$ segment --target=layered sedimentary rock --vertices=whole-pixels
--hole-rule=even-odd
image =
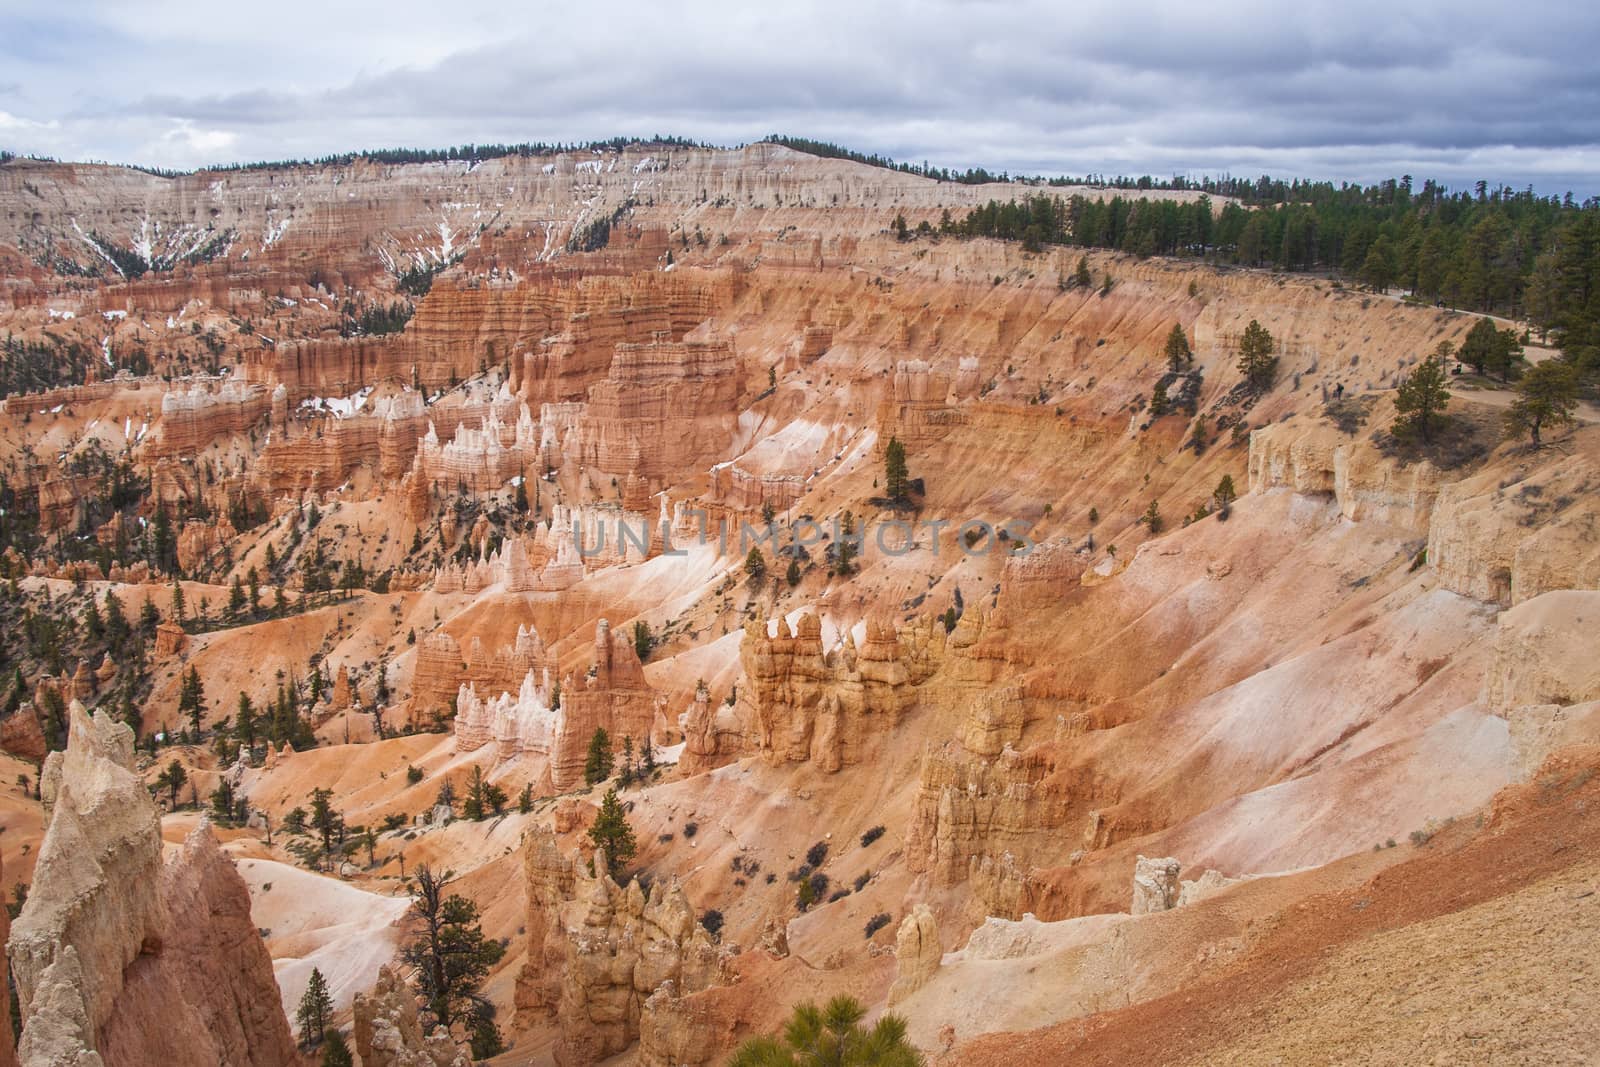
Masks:
[[[266,495],[332,490],[344,483],[358,468],[370,469],[388,483],[412,474],[421,491],[454,492],[464,483],[476,491],[489,491],[520,472],[518,457],[535,460],[540,432],[525,406],[504,383],[491,378],[474,383],[432,405],[421,391],[398,383],[367,384],[346,395],[304,397],[292,410],[284,385],[274,387],[270,430],[263,443],[260,465],[251,471],[251,484]],[[524,442],[518,452],[518,433]]]
[[[426,717],[436,712],[445,716],[454,706],[454,700],[465,676],[465,663],[459,644],[445,631],[439,630],[418,642],[413,677],[413,712],[415,716]]]
[[[891,1005],[903,1000],[930,981],[939,968],[943,954],[936,920],[932,910],[925,904],[919,904],[901,921],[896,938],[896,978],[887,998]]]
[[[519,627],[517,642],[491,659],[485,657],[476,638],[460,670],[466,674],[454,699],[456,751],[471,752],[493,743],[497,763],[529,755],[549,758],[552,788],[565,790],[580,781],[588,744],[596,729],[604,728],[613,738],[630,737],[642,745],[649,737],[656,713],[656,695],[647,687],[633,643],[622,635],[613,633],[604,618],[597,624],[593,664],[587,673],[562,679],[559,706],[555,706],[554,659],[548,656],[535,631]],[[448,635],[438,634],[429,637],[428,662],[446,668],[460,657]],[[515,691],[503,684],[507,677],[516,677]],[[433,699],[432,681],[425,693]]]
[[[1012,883],[1018,867],[1038,847],[1037,832],[1070,826],[1075,796],[1051,776],[1053,765],[1045,754],[1031,750],[1025,754],[1006,749],[997,758],[976,757],[953,744],[928,748],[924,756],[919,789],[907,833],[906,854],[912,870],[930,872],[936,884],[950,887],[970,878],[993,913],[1013,917],[1015,901],[1001,899],[1018,888]],[[1057,854],[1091,843],[1059,840],[1053,842]]]
[[[1600,590],[1561,590],[1544,593],[1501,614],[1495,638],[1493,657],[1485,676],[1482,703],[1499,715],[1525,705],[1572,705],[1600,699],[1600,660],[1595,655],[1595,635],[1600,622]]]
[[[407,987],[395,968],[386,966],[380,969],[377,982],[370,994],[356,994],[353,1004],[354,1051],[363,1067],[469,1067],[472,1061],[468,1051],[458,1046],[442,1027],[424,1036],[419,1018],[415,993]]]
[[[549,756],[558,732],[560,713],[550,708],[552,689],[548,670],[538,681],[531,669],[525,676],[517,693],[502,692],[498,697],[483,700],[471,684],[463,684],[456,701],[457,712],[454,727],[456,752],[471,752],[493,742],[496,762],[503,762],[524,755]]]
[[[732,762],[744,753],[745,739],[731,707],[721,702],[713,703],[705,683],[701,681],[687,710],[680,716],[684,745],[678,764],[679,772],[686,777]]]
[[[26,700],[17,710],[0,722],[0,749],[26,760],[43,761],[48,753],[48,745],[35,703]]]
[[[165,621],[157,625],[155,645],[156,656],[163,658],[170,657],[183,651],[187,644],[187,633],[177,622]]]
[[[711,501],[737,512],[761,512],[767,507],[780,514],[794,506],[805,492],[806,484],[805,478],[796,474],[750,472],[738,463],[719,464],[712,469],[709,496]]]
[[[1424,461],[1406,465],[1382,455],[1371,443],[1346,436],[1336,427],[1323,421],[1300,418],[1254,431],[1250,436],[1249,485],[1253,493],[1284,486],[1300,493],[1332,496],[1344,517],[1356,521],[1379,521],[1421,534],[1426,532],[1444,478],[1432,464]]]
[[[589,401],[573,444],[577,452],[564,457],[618,478],[634,474],[655,486],[676,480],[711,463],[725,453],[732,442],[739,406],[740,386],[732,344],[725,340],[670,341],[661,336],[645,344],[618,344],[607,377],[589,388]]]
[[[499,587],[502,592],[555,591],[568,588],[583,576],[584,568],[578,556],[576,544],[570,541],[557,541],[553,551],[536,542],[535,547],[546,561],[542,567],[535,568],[526,545],[520,537],[514,537],[493,552],[481,551],[478,560],[462,564],[447,562],[435,571],[434,590],[440,593],[479,593],[492,587]],[[548,536],[540,541],[557,539]]]
[[[622,1051],[639,1039],[647,1003],[654,1001],[649,1026],[654,1060],[660,1059],[663,1045],[694,1046],[684,1027],[667,1021],[677,1010],[671,1002],[724,981],[721,954],[696,917],[680,885],[657,883],[648,898],[635,880],[622,888],[605,873],[602,854],[597,856],[593,878],[576,856],[564,856],[549,830],[530,831],[523,843],[528,900],[528,954],[516,988],[519,1025],[553,1021],[557,1027],[556,1062],[563,1065],[591,1064]],[[681,1063],[706,1062],[682,1058]]]
[[[0,1067],[18,1067],[18,1062],[11,1038],[12,1033],[10,1007],[10,996],[0,999]],[[0,909],[0,944],[9,939],[10,925],[8,914],[4,909]],[[9,967],[5,954],[0,954],[0,981],[8,981]],[[0,869],[0,876],[3,876],[3,869]]]
[[[1444,586],[1464,595],[1510,607],[1550,591],[1567,588],[1590,589],[1600,587],[1600,535],[1588,505],[1600,476],[1600,462],[1586,449],[1570,455],[1540,456],[1545,461],[1523,460],[1510,479],[1501,470],[1487,470],[1442,488],[1428,533],[1427,560]]]
[[[196,454],[217,439],[226,435],[247,433],[258,426],[271,412],[271,391],[262,384],[225,382],[220,384],[196,383],[186,390],[166,392],[161,399],[161,419],[157,427],[158,432],[149,446],[153,455],[178,457]]]
[[[141,1065],[155,1063],[212,1067],[216,1064],[280,1065],[297,1062],[268,954],[251,921],[248,890],[204,822],[197,828],[174,859],[163,868],[158,812],[133,768],[133,736],[129,729],[102,714],[92,718],[74,702],[67,749],[50,757],[41,778],[41,792],[50,816],[29,899],[11,934],[10,949],[22,1016],[21,1061],[30,1067],[63,1064]],[[194,1026],[172,1027],[174,1016],[194,1021]]]
[[[1136,858],[1130,914],[1138,915],[1169,910],[1177,906],[1180,891],[1179,880],[1181,865],[1178,860],[1171,858],[1149,859],[1141,855]]]
[[[645,683],[642,665],[629,635],[612,632],[608,621],[601,618],[596,629],[593,664],[585,675],[566,677],[562,683],[562,699],[550,754],[552,784],[558,790],[568,790],[583,781],[583,767],[588,745],[596,729],[604,728],[612,739],[632,737],[637,744],[648,738],[655,716],[655,694]]]
[[[468,492],[481,493],[494,490],[537,466],[540,461],[540,433],[525,404],[515,423],[508,425],[492,412],[481,420],[477,427],[457,425],[453,438],[441,444],[436,428],[432,423],[418,445],[414,462],[417,475],[431,485],[453,491],[464,485]]]
[[[214,521],[191,520],[185,523],[179,533],[177,541],[177,557],[180,568],[187,572],[195,570],[223,545],[237,535],[231,523],[225,516]]]
[[[747,622],[739,650],[746,681],[740,700],[746,702],[755,748],[770,763],[813,761],[829,773],[862,761],[872,739],[893,730],[915,698],[899,638],[892,624],[871,620],[859,651],[849,645],[824,653],[820,619],[810,612],[801,616],[792,630],[786,620],[776,620],[776,636],[769,636],[765,624]]]
[[[414,706],[420,713],[455,708],[459,691],[466,685],[483,694],[511,692],[519,689],[530,672],[539,675],[556,670],[556,661],[548,652],[536,629],[520,624],[512,644],[488,654],[479,638],[472,638],[465,652],[445,630],[438,631],[419,642],[413,686]]]
[[[877,411],[877,423],[881,445],[893,437],[910,447],[922,446],[941,438],[954,427],[966,423],[965,413],[951,403],[951,379],[949,374],[940,372],[923,359],[899,360],[894,370],[889,393]]]

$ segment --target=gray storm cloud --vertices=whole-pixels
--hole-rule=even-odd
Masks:
[[[0,14],[0,146],[62,157],[188,167],[213,162],[318,155],[364,147],[523,140],[564,141],[661,132],[730,144],[780,131],[831,140],[904,159],[1032,173],[1271,174],[1368,181],[1408,172],[1463,184],[1480,178],[1554,191],[1600,193],[1600,82],[1592,64],[1600,18],[1592,8],[1534,2],[1511,7],[1472,2],[1412,7],[1376,3],[1306,4],[1013,3],[955,0],[926,3],[790,3],[781,6],[604,2],[586,5],[318,5],[295,0],[248,10],[176,0],[135,5],[91,3],[75,10],[24,0]]]

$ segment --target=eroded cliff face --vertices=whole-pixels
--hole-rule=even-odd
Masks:
[[[636,880],[621,888],[605,873],[602,854],[595,857],[596,874],[590,877],[580,857],[563,855],[550,831],[537,831],[524,838],[523,850],[528,899],[528,955],[517,984],[518,1027],[553,1023],[556,1031],[555,1058],[562,1065],[594,1064],[643,1039],[640,1054],[646,1062],[705,1063],[714,1051],[697,1032],[685,996],[725,982],[723,954],[697,919],[679,884],[657,884],[647,897]],[[707,1058],[693,1058],[698,1047]]]
[[[363,1067],[469,1067],[472,1061],[468,1052],[456,1045],[444,1028],[437,1028],[429,1035],[422,1032],[415,995],[394,967],[386,966],[380,970],[376,984],[370,993],[356,995],[353,1004],[353,1049]]]
[[[92,718],[74,701],[67,750],[48,759],[41,785],[50,816],[30,896],[12,931],[9,945],[22,1017],[21,1062],[29,1067],[103,1063],[109,1067],[164,1063],[210,1067],[220,1062],[266,1066],[298,1062],[267,952],[250,918],[250,896],[230,860],[223,856],[208,825],[201,823],[171,862],[163,865],[158,811],[133,769],[133,733],[101,714]],[[174,1027],[174,1013],[196,1025]]]
[[[893,625],[871,619],[860,650],[851,642],[833,652],[823,652],[821,619],[808,611],[791,627],[787,620],[776,620],[776,636],[769,636],[766,625],[747,623],[739,651],[747,682],[745,695],[756,750],[771,764],[812,761],[829,773],[862,762],[874,741],[892,732],[914,699],[909,671]]]
[[[1569,454],[1522,456],[1506,470],[1498,465],[1442,488],[1428,535],[1428,560],[1443,584],[1461,594],[1511,607],[1554,590],[1600,588],[1600,539],[1589,502],[1600,483],[1600,462],[1592,448],[1579,448]]]
[[[96,532],[108,549],[168,508],[191,603],[221,604],[252,568],[293,590],[320,552],[386,578],[342,601],[219,629],[158,625],[156,667],[198,666],[216,721],[235,688],[272,702],[272,674],[315,659],[353,680],[312,721],[367,694],[380,660],[399,696],[387,726],[438,730],[299,752],[271,745],[251,799],[279,818],[325,782],[354,824],[430,810],[440,785],[479,765],[512,797],[532,786],[533,811],[382,837],[368,880],[448,857],[484,910],[486,932],[529,944],[516,984],[517,1040],[572,1065],[630,1053],[648,1067],[713,1062],[740,1038],[779,1027],[793,1000],[842,992],[911,1010],[922,1047],[953,1046],[941,1027],[1032,1026],[1179,987],[1276,913],[1228,901],[1222,939],[1169,940],[1187,895],[1230,892],[1227,878],[1340,863],[1431,818],[1467,812],[1558,745],[1595,736],[1597,695],[1582,658],[1591,609],[1560,591],[1597,585],[1592,430],[1536,454],[1497,444],[1455,470],[1401,460],[1382,445],[1398,373],[1468,320],[1298,278],[1091,252],[1095,290],[1061,286],[1081,252],[927,235],[900,242],[886,228],[1027,188],[977,189],[762,148],[734,153],[629,151],[439,167],[316,167],[222,176],[220,187],[82,168],[18,167],[46,180],[42,225],[71,246],[71,213],[122,241],[149,222],[198,237],[211,213],[238,233],[222,258],[106,285],[30,270],[0,296],[6,327],[124,351],[190,352],[188,371],[75,385],[4,405],[38,457],[92,438],[151,477],[150,506]],[[186,943],[166,910],[206,911],[170,879],[226,896],[222,866],[199,838],[169,870],[125,842],[94,845],[140,875],[71,902],[59,952],[33,942],[32,1039],[77,1054],[104,1035],[159,1060],[191,1055],[107,1020],[124,999],[221,997],[218,1057],[266,1021],[226,1006],[246,993],[193,959],[203,987],[165,976]],[[696,518],[906,517],[880,499],[889,438],[907,445],[918,518],[1028,520],[1032,552],[916,552],[837,574],[823,550],[747,582],[739,553],[695,543]],[[598,797],[580,795],[585,747],[597,726],[677,766],[623,793],[655,891],[618,887],[562,851],[554,834],[580,833]],[[461,1051],[423,1034],[396,974],[355,1004],[363,1062],[455,1067]],[[968,964],[1033,966],[1031,942],[1097,947],[1047,975],[1064,993],[939,1003],[970,972],[955,954],[976,925]],[[52,537],[69,537],[92,512],[96,480],[47,463],[17,482]],[[1193,338],[1196,414],[1150,415],[1147,400],[1174,322]],[[1253,317],[1280,339],[1280,383],[1259,398],[1239,389],[1234,345]],[[405,299],[415,312],[399,333],[347,336],[341,304]],[[61,599],[76,576],[100,593],[94,563],[11,562],[29,591]],[[141,561],[107,573],[131,617],[146,596],[165,606],[169,576]],[[729,942],[769,932],[774,951],[727,956],[696,925],[688,900],[723,910]],[[830,893],[799,914],[789,873],[822,838]],[[579,554],[616,519],[656,522],[646,546]],[[48,679],[49,692],[103,699],[111,681],[88,668]],[[525,915],[505,887],[506,849],[524,829]],[[51,848],[40,875],[73,886],[86,851]],[[420,298],[395,284],[419,254],[446,266]],[[1193,517],[1225,473],[1242,494],[1227,516]],[[568,254],[573,229],[613,216],[607,248]],[[1324,413],[1341,386],[1366,420],[1348,433]],[[45,789],[60,813],[81,807],[58,760]],[[0,739],[43,754],[35,708]],[[160,682],[145,726],[170,725],[176,692]],[[91,837],[102,822],[63,815],[58,837]],[[1155,500],[1167,522],[1159,535],[1136,520]],[[116,818],[142,817],[131,786]],[[240,933],[236,970],[254,973]],[[665,528],[688,554],[664,556]]]
[[[9,995],[0,1005],[0,1067],[17,1067],[18,1063],[11,1035],[11,1019],[10,1000]],[[9,939],[10,925],[9,915],[0,908],[0,943]],[[0,955],[0,978],[9,981],[9,961],[4,955]],[[0,876],[4,873],[0,868]]]
[[[1249,489],[1255,493],[1282,487],[1304,494],[1324,494],[1336,500],[1341,516],[1354,521],[1387,523],[1419,534],[1427,532],[1442,486],[1451,479],[1426,460],[1406,465],[1384,456],[1371,441],[1349,435],[1325,420],[1301,417],[1284,424],[1262,428],[1251,434],[1249,460]],[[1387,424],[1389,419],[1375,413],[1373,422]]]

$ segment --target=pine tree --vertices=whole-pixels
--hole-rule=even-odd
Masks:
[[[1459,355],[1461,361],[1473,367],[1478,374],[1483,375],[1495,361],[1499,344],[1498,333],[1493,320],[1487,317],[1482,317],[1473,324],[1462,344]]]
[[[248,695],[242,691],[240,693],[234,727],[235,738],[246,748],[253,748],[257,740],[258,722],[254,707]]]
[[[1396,254],[1393,244],[1387,235],[1380,235],[1369,247],[1368,252],[1361,269],[1361,277],[1363,282],[1380,293],[1386,292],[1393,283],[1397,271]]]
[[[449,1030],[457,1021],[465,1026],[477,1013],[474,1009],[481,999],[479,989],[490,968],[502,958],[504,950],[499,942],[485,937],[481,929],[479,908],[473,902],[445,891],[454,879],[453,871],[436,872],[424,863],[417,868],[411,886],[413,937],[402,947],[401,959],[415,970],[418,988],[425,1000],[426,1029],[438,1024]]]
[[[196,667],[192,666],[183,679],[180,691],[179,711],[189,719],[189,736],[192,741],[198,741],[201,735],[201,720],[204,706],[203,687]]]
[[[247,597],[240,578],[235,576],[231,585],[228,608],[229,615],[236,619],[242,614],[247,602]]]
[[[328,1020],[333,1008],[333,1003],[325,978],[317,967],[313,967],[307,986],[297,1009],[296,1017],[300,1032],[301,1047],[313,1047],[324,1040]]]
[[[105,609],[104,613],[105,623],[105,631],[109,649],[115,658],[120,656],[131,633],[131,629],[120,602],[108,589],[104,597]]]
[[[1075,287],[1086,289],[1092,287],[1092,277],[1086,256],[1081,256],[1075,269],[1072,282]]]
[[[1164,526],[1164,520],[1159,512],[1157,500],[1152,500],[1146,512],[1141,517],[1140,522],[1148,527],[1151,535],[1159,534]]]
[[[1213,506],[1220,521],[1225,521],[1230,513],[1231,505],[1237,497],[1233,480],[1230,474],[1224,474],[1220,480],[1212,495]]]
[[[182,623],[185,612],[185,601],[181,583],[175,578],[172,586],[171,607],[171,613],[174,621]]]
[[[95,600],[91,598],[83,611],[82,622],[86,638],[90,641],[97,641],[105,634],[105,625]]]
[[[343,819],[331,806],[332,790],[323,788],[317,788],[313,790],[311,801],[312,808],[310,824],[320,837],[323,856],[331,862],[334,852],[334,839],[337,835],[342,841],[343,833]]]
[[[904,445],[892,436],[885,449],[885,477],[886,495],[892,501],[903,501],[908,493],[908,472]]]
[[[469,781],[462,812],[463,818],[476,821],[484,819],[485,812],[484,783],[481,766],[474,765]]]
[[[620,879],[626,864],[636,854],[637,846],[633,830],[628,823],[615,789],[610,789],[604,795],[600,809],[588,833],[589,838],[597,849],[604,850],[608,872],[613,879]]]
[[[800,583],[802,576],[798,561],[796,558],[791,557],[786,570],[785,578],[789,586],[794,587]]]
[[[870,1030],[861,1026],[867,1012],[859,1002],[846,995],[838,995],[820,1009],[813,1001],[797,1005],[782,1031],[782,1039],[766,1036],[751,1038],[740,1045],[727,1062],[728,1067],[799,1067],[803,1065],[846,1064],[867,1067],[920,1067],[925,1059],[909,1041],[905,1018],[892,1013],[883,1014]]]
[[[337,1030],[326,1031],[320,1063],[320,1067],[353,1067],[353,1056],[342,1033]]]
[[[1238,368],[1254,392],[1262,392],[1271,386],[1275,377],[1278,360],[1273,354],[1274,341],[1270,333],[1253,318],[1240,337]]]
[[[609,736],[604,728],[596,728],[589,744],[584,771],[586,784],[592,786],[610,777],[613,765],[613,760]]]
[[[519,795],[518,804],[518,810],[520,814],[528,814],[532,812],[533,806],[533,797],[531,784],[526,784]]]
[[[767,567],[765,559],[758,546],[753,545],[746,558],[745,569],[750,580],[758,581],[764,577]]]
[[[1192,350],[1181,324],[1175,323],[1166,341],[1165,352],[1169,370],[1179,372],[1185,366],[1193,362]]]
[[[175,573],[177,567],[175,542],[173,537],[171,518],[164,504],[158,507],[153,526],[154,563],[157,568]]]
[[[176,800],[178,792],[188,781],[188,775],[184,768],[177,760],[173,759],[157,779],[157,785],[168,790],[171,807],[176,810]]]
[[[1153,389],[1149,407],[1150,414],[1154,417],[1161,417],[1168,413],[1170,402],[1165,383],[1159,380]]]
[[[1397,415],[1394,425],[1395,433],[1406,436],[1417,435],[1425,442],[1431,442],[1434,432],[1443,424],[1443,413],[1449,401],[1445,363],[1453,355],[1453,347],[1449,341],[1442,341],[1433,354],[1423,360],[1400,385],[1395,402]]]
[[[1578,398],[1578,376],[1574,367],[1562,360],[1551,359],[1534,365],[1517,385],[1517,397],[1505,414],[1504,421],[1506,436],[1514,438],[1527,434],[1534,446],[1541,445],[1541,429],[1573,424]]]

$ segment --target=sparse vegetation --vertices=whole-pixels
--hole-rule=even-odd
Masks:
[[[811,1001],[796,1006],[782,1033],[783,1038],[755,1037],[740,1045],[727,1062],[727,1067],[879,1067],[920,1067],[924,1060],[908,1040],[905,1019],[893,1013],[885,1013],[869,1031],[861,1025],[867,1011],[851,997],[836,996],[820,1009]]]

